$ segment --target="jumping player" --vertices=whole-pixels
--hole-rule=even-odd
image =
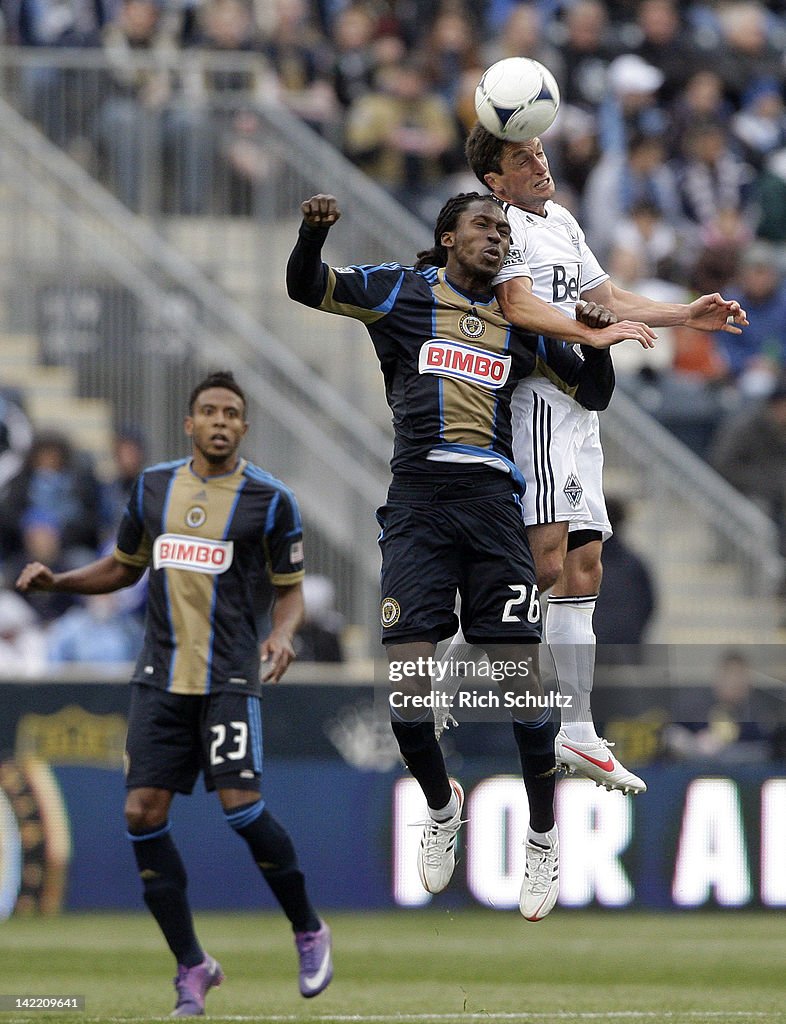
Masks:
[[[300,966],[300,994],[313,997],[329,984],[332,974],[330,931],[311,906],[290,836],[266,808],[260,793],[262,758],[260,702],[260,655],[265,681],[278,682],[294,657],[292,638],[302,619],[303,548],[300,515],[293,495],[279,481],[239,456],[238,448],[248,428],[245,395],[230,372],[208,375],[192,392],[184,428],[192,443],[192,458],[149,467],[137,479],[121,524],[114,553],[79,569],[57,574],[38,562],[27,565],[17,580],[18,590],[49,590],[85,594],[107,593],[134,584],[150,565],[145,642],[133,676],[128,726],[126,819],[147,903],[175,957],[177,1001],[173,1016],[203,1015],[206,992],[223,981],[221,965],[198,944],[186,892],[186,872],[172,838],[169,810],[175,793],[190,793],[201,769],[207,790],[217,790],[227,822],[242,838],[293,927]],[[267,579],[274,592],[271,633],[260,643],[256,626],[256,595]]]
[[[525,518],[541,591],[551,588],[544,634],[555,664],[560,690],[574,697],[556,739],[557,762],[569,772],[587,776],[607,788],[637,793],[647,790],[644,782],[623,766],[595,730],[590,707],[595,645],[592,618],[602,573],[602,542],[611,532],[602,491],[602,455],[597,412],[584,409],[546,374],[538,373],[523,380],[513,396],[514,457],[528,484],[524,499]],[[493,284],[504,316],[519,328],[545,333],[587,345],[595,330],[573,319],[579,298],[604,307],[617,317],[644,321],[654,327],[684,324],[700,330],[738,332],[748,319],[738,303],[707,294],[686,305],[652,301],[613,284],[589,248],[579,224],[567,209],[553,202],[555,187],[540,139],[511,143],[500,140],[476,123],[466,143],[467,160],[475,175],[499,199],[511,224],[510,253]]]
[[[302,203],[303,223],[286,271],[289,296],[307,305],[364,322],[381,364],[395,428],[392,480],[386,504],[378,510],[382,556],[381,634],[390,663],[400,662],[412,672],[398,709],[391,704],[392,727],[404,761],[426,796],[428,815],[418,856],[419,875],[426,890],[435,894],[447,886],[455,865],[455,841],[461,822],[463,791],[447,774],[430,712],[410,699],[430,693],[431,681],[424,667],[438,642],[456,631],[455,596],[461,594],[461,624],[468,639],[484,648],[491,659],[525,665],[519,676],[504,685],[539,696],[537,649],[541,633],[538,591],[521,512],[522,476],[512,461],[510,400],[515,384],[543,359],[580,403],[603,409],[614,387],[610,355],[601,349],[628,337],[650,346],[654,335],[644,324],[616,324],[595,333],[583,360],[561,342],[512,329],[502,316],[490,286],[508,254],[510,229],[505,213],[492,198],[469,193],[450,199],[438,216],[432,249],[419,255],[415,269],[393,264],[331,268],[321,261],[321,248],[340,214],[335,197],[319,194]],[[512,721],[531,813],[519,909],[528,920],[537,921],[551,911],[558,893],[558,840],[554,819],[554,729],[547,710],[520,709]]]

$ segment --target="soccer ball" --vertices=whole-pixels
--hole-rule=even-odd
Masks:
[[[558,111],[560,99],[557,83],[547,68],[535,60],[522,57],[510,57],[498,61],[485,71],[475,92],[475,108],[480,123],[496,137],[513,142],[525,141],[541,134],[552,124]]]

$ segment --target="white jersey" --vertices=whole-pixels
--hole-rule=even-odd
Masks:
[[[533,293],[542,300],[559,309],[571,319],[575,319],[575,305],[584,291],[592,289],[607,280],[609,276],[603,269],[587,244],[583,231],[571,213],[563,207],[551,201],[546,201],[544,215],[540,216],[503,203],[511,228],[511,243],[508,255],[493,285],[521,276],[529,277],[533,283]]]
[[[512,397],[514,457],[528,484],[524,504],[526,525],[567,520],[571,530],[593,529],[608,537],[610,533],[602,491],[602,461],[597,413],[588,411],[545,376],[536,372],[519,383]],[[582,294],[609,279],[588,245],[582,230],[568,209],[547,200],[543,217],[503,203],[511,228],[510,252],[493,284],[523,276],[531,278],[533,294],[575,320],[575,305]]]

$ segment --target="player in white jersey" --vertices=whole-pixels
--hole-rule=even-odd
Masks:
[[[595,645],[592,617],[602,574],[602,543],[611,533],[602,490],[602,459],[597,414],[585,410],[552,382],[544,365],[542,375],[522,380],[513,397],[514,454],[528,484],[523,504],[541,592],[551,588],[544,639],[551,649],[561,693],[573,696],[571,709],[563,708],[563,720],[556,742],[556,760],[569,772],[584,775],[607,788],[636,793],[646,790],[646,784],[623,766],[595,730],[590,707]],[[570,212],[552,200],[556,188],[539,138],[515,144],[498,139],[477,124],[467,140],[466,153],[472,171],[504,205],[512,230],[511,250],[495,283],[497,296],[506,318],[519,327],[580,343],[615,318],[645,322],[653,327],[685,324],[701,330],[740,333],[748,319],[738,303],[707,294],[688,304],[658,302],[620,288],[611,281],[588,246],[580,226]],[[599,306],[596,329],[575,319],[579,299]]]

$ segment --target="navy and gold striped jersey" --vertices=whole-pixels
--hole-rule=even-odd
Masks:
[[[261,594],[271,595],[270,585],[297,584],[304,576],[302,527],[298,506],[292,493],[273,476],[241,458],[233,472],[203,479],[194,473],[190,459],[157,465],[145,470],[136,482],[120,527],[114,557],[125,565],[150,568],[145,640],[132,680],[182,694],[203,694],[224,688],[259,693],[259,638],[256,624]]]
[[[564,342],[515,329],[503,316],[495,297],[464,294],[447,279],[443,268],[429,267],[419,270],[393,263],[332,268],[321,262],[320,252],[327,230],[303,225],[287,269],[287,286],[291,298],[332,313],[356,318],[364,323],[374,345],[384,375],[387,401],[393,413],[395,444],[391,466],[394,472],[435,472],[435,463],[487,465],[510,474],[522,490],[525,484],[513,462],[510,400],[517,381],[533,372],[538,361],[545,360],[550,370],[581,403],[594,399],[596,388],[605,393],[605,375],[613,374],[608,353],[593,353],[585,362]]]

